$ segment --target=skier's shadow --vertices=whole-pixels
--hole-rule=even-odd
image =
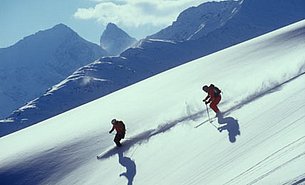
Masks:
[[[232,117],[224,117],[221,115],[222,116],[218,116],[218,123],[222,126],[217,129],[221,132],[224,130],[227,130],[228,132],[229,140],[232,144],[233,143],[236,141],[236,136],[241,134],[240,131],[239,127],[238,120]]]
[[[128,184],[126,185],[132,185],[133,183],[134,178],[136,174],[136,167],[135,162],[128,157],[124,156],[123,155],[123,151],[121,150],[118,151],[119,162],[122,166],[126,168],[126,172],[120,174],[119,176],[123,176],[127,178],[128,182]]]

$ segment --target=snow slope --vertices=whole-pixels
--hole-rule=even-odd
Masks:
[[[4,137],[0,138],[0,184],[78,184],[82,185],[109,184],[117,185],[124,184],[142,185],[195,184],[236,184],[300,184],[305,182],[305,114],[305,51],[305,20],[295,24],[183,65],[150,78],[30,127]],[[202,99],[206,96],[201,90],[201,85],[213,83],[223,90],[221,108],[226,113],[224,118],[213,123],[220,123],[224,130],[220,134],[209,122],[194,128],[207,119]],[[119,150],[109,150],[105,158],[97,160],[96,155],[107,150],[114,145],[112,141],[113,135],[109,135],[111,118],[123,119],[127,126],[127,133],[124,147]]]
[[[300,20],[305,19],[305,0],[244,0],[240,9],[232,14],[221,14],[221,8],[227,6],[220,6],[219,13],[224,21],[224,15],[230,16],[222,27],[210,32],[205,36],[195,39],[195,35],[200,36],[204,32],[205,28],[195,34],[192,39],[184,42],[175,42],[166,40],[154,39],[142,39],[136,47],[127,49],[119,57],[104,57],[88,65],[81,68],[62,82],[53,87],[44,94],[16,110],[3,121],[3,129],[0,128],[0,136],[8,134],[36,123],[71,109],[127,86],[169,69],[241,42],[258,36]],[[200,19],[201,14],[191,13],[191,11],[196,12],[210,3],[206,3],[198,7],[189,9],[187,14],[191,17],[185,17],[184,12],[181,16],[187,18],[193,17],[194,20]],[[184,31],[183,27],[177,27],[179,33]],[[194,21],[194,26],[199,22]],[[189,30],[191,34],[193,30]],[[189,23],[187,28],[190,28]]]

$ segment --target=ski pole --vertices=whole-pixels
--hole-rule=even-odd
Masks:
[[[207,105],[208,104],[204,104],[206,105],[206,109],[209,121],[210,123],[211,121],[208,108]]]

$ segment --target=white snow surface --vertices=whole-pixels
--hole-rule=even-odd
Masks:
[[[244,0],[241,7],[235,10],[232,14],[224,10],[226,6],[234,2],[223,2],[205,3],[197,7],[191,8],[180,14],[176,22],[162,33],[169,36],[173,33],[185,33],[185,29],[192,35],[192,39],[182,42],[175,42],[164,38],[150,39],[144,39],[137,43],[135,47],[128,49],[116,57],[103,57],[96,61],[80,68],[63,81],[35,99],[31,100],[25,105],[17,109],[13,112],[4,120],[0,120],[0,137],[42,121],[118,90],[174,67],[245,41],[296,22],[305,19],[305,0]],[[197,32],[197,26],[203,24],[201,17],[211,11],[217,17],[219,11],[220,24],[215,25],[211,19],[212,23]],[[192,20],[186,24],[184,20]],[[209,32],[206,36],[205,30]],[[223,26],[217,29],[219,25]],[[207,12],[201,11],[206,9]],[[207,10],[205,6],[209,7]]]
[[[67,185],[71,184],[88,185],[104,184],[111,185],[154,185],[185,184],[189,185],[228,184],[236,185],[253,184],[300,184],[305,182],[305,74],[305,20],[281,29],[172,69],[52,118],[22,130],[0,138],[0,184],[57,184]],[[216,120],[213,124],[221,124],[224,129],[221,133],[209,122],[199,125],[208,118],[202,100],[206,95],[201,89],[202,85],[211,83],[220,87],[223,93],[220,108],[225,114],[223,119]],[[125,121],[127,133],[123,148],[110,150],[114,145],[112,140],[114,136],[108,133],[111,128],[110,120],[114,118]],[[103,159],[97,160],[96,155],[105,151],[109,151]],[[215,115],[210,110],[210,116]]]

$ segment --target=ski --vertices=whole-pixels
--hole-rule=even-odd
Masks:
[[[121,150],[123,149],[120,149],[124,147],[123,146],[117,147],[119,146],[113,146],[109,147],[109,148],[105,150],[101,153],[98,155],[97,154],[97,159],[102,159],[107,158],[114,155],[120,151]]]
[[[213,123],[215,120],[213,117],[210,121],[209,119],[202,122],[194,127],[195,128],[197,128],[201,126],[206,123],[211,122],[209,123]]]
[[[212,122],[210,122],[212,126],[214,126],[218,131],[218,126],[216,125]]]
[[[214,124],[215,118],[210,119],[212,120],[206,120],[195,126],[194,128],[197,128],[201,126],[206,123],[209,123],[214,127],[220,132],[222,132],[222,130],[219,124],[215,124],[215,122]]]

